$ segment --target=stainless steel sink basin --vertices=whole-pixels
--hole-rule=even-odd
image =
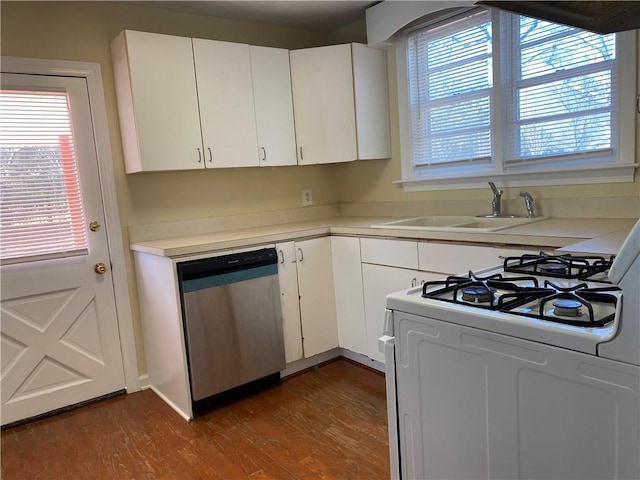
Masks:
[[[455,231],[462,232],[491,232],[542,220],[546,217],[540,217],[530,218],[506,216],[502,217],[486,216],[427,216],[423,217],[417,217],[371,225],[372,228],[389,228],[411,230]]]

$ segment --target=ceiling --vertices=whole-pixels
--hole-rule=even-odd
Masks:
[[[180,12],[229,18],[325,32],[334,30],[364,18],[366,9],[380,1],[323,0],[215,0],[213,1],[138,1],[130,2],[143,6],[171,10]]]

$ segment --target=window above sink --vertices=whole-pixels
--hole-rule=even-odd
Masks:
[[[400,35],[396,43],[396,57],[399,80],[399,104],[402,159],[402,184],[407,191],[478,188],[489,179],[495,179],[508,186],[584,184],[633,181],[635,120],[634,103],[625,99],[635,97],[636,32],[601,35],[566,26],[506,13],[479,8],[440,23],[421,26]]]

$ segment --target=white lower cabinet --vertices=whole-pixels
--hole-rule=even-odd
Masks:
[[[367,356],[384,363],[384,354],[378,351],[378,339],[383,333],[386,303],[386,296],[391,293],[420,285],[426,281],[441,279],[441,275],[409,269],[362,263],[362,268],[364,299],[366,323]]]
[[[361,259],[360,239],[355,237],[346,237],[332,236],[331,240],[335,295],[339,345],[341,347],[360,354],[367,355],[365,312],[363,293],[363,283]]]
[[[336,315],[336,304],[333,279],[331,241],[329,237],[325,237],[295,242],[287,242],[276,245],[280,259],[280,284],[283,303],[285,353],[287,362],[309,357],[338,347],[338,333]],[[296,296],[299,303],[297,313],[295,306]],[[294,288],[294,266],[297,284]]]
[[[384,327],[386,296],[393,292],[421,285],[427,281],[441,280],[448,275],[465,274],[470,270],[477,270],[498,265],[503,261],[501,257],[521,255],[530,251],[523,249],[430,242],[420,242],[401,240],[361,238],[362,276],[366,331],[366,355],[375,360],[384,362],[384,355],[378,351],[378,339],[382,334]]]
[[[361,244],[362,252],[361,257],[363,263],[392,266],[417,270],[419,265],[417,243],[416,241],[408,240],[401,240],[370,238],[361,238]]]
[[[519,256],[526,253],[538,253],[533,249],[511,248],[490,246],[466,245],[430,242],[419,242],[418,247],[419,270],[437,272],[444,274],[467,274],[470,270],[474,271],[490,267],[501,265],[504,257],[513,256]]]
[[[302,336],[301,332],[300,313],[300,307],[298,289],[297,269],[295,251],[295,241],[281,243],[276,245],[278,256],[278,270],[280,287],[283,322],[283,330],[286,364],[303,358]]]
[[[370,238],[361,238],[361,253],[366,332],[366,355],[372,359],[384,362],[384,355],[378,352],[378,338],[382,335],[384,323],[386,297],[389,293],[410,287],[418,283],[418,254],[416,241]]]

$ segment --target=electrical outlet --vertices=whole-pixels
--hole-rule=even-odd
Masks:
[[[313,201],[312,190],[310,189],[303,189],[302,192],[302,205],[305,206],[309,206],[313,205]]]

